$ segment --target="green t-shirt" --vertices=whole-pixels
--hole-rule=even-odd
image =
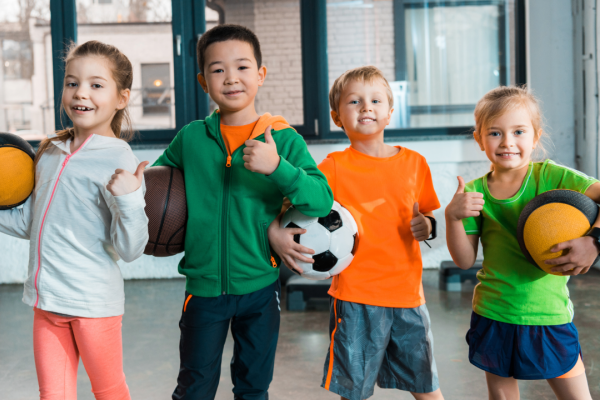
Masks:
[[[484,255],[483,268],[476,274],[480,282],[475,288],[473,303],[473,310],[478,314],[487,318],[502,322],[521,325],[559,325],[571,322],[573,318],[573,306],[570,300],[567,284],[569,277],[558,276],[547,274],[529,262],[521,251],[517,239],[517,227],[520,214],[524,207],[537,195],[553,189],[569,189],[584,193],[590,186],[599,181],[578,171],[557,164],[550,160],[543,162],[530,163],[523,185],[513,197],[501,200],[493,198],[488,189],[487,180],[488,174],[470,182],[466,186],[465,191],[483,193],[485,202],[484,207],[479,217],[471,217],[463,220],[465,230],[468,235],[480,235]]]

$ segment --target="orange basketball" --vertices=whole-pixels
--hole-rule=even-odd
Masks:
[[[35,174],[34,161],[35,153],[31,145],[19,136],[9,133],[0,133],[0,210],[4,210],[13,208],[25,202],[32,192],[34,187],[35,179]]]

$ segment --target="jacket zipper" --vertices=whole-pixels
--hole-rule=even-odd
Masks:
[[[223,295],[227,294],[227,246],[227,230],[228,222],[227,218],[228,212],[230,176],[231,176],[231,164],[230,160],[226,166],[224,182],[224,192],[223,196],[221,230],[222,235],[221,256],[222,261],[221,272],[221,292]]]
[[[68,154],[62,164],[61,170],[60,170],[53,187],[52,192],[43,216],[39,231],[38,238],[38,245],[37,247],[38,263],[34,280],[34,287],[36,291],[36,301],[33,307],[37,307],[39,300],[38,277],[41,267],[41,250],[42,234],[45,221],[46,217],[54,196],[60,178],[67,164],[71,157],[75,155],[79,150],[83,148],[92,137],[94,135],[90,135],[84,142],[76,151],[71,154]]]

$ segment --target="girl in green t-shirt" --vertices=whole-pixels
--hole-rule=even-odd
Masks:
[[[563,276],[547,274],[531,264],[521,252],[516,235],[519,215],[527,203],[540,193],[555,189],[577,190],[600,204],[600,181],[548,160],[541,162],[532,162],[532,153],[541,147],[542,130],[540,109],[534,96],[522,87],[499,87],[487,93],[479,102],[475,110],[476,126],[473,136],[492,164],[492,170],[486,175],[466,184],[460,176],[457,192],[446,209],[447,243],[454,262],[462,269],[472,268],[476,258],[479,239],[482,243],[484,257],[483,268],[478,273],[479,284],[475,288],[470,329],[467,334],[470,362],[485,371],[490,399],[519,399],[518,379],[547,379],[558,399],[592,400],[581,356],[577,331],[573,323],[573,308],[566,285],[570,275],[586,273],[600,252],[595,239],[588,236],[556,245],[551,251],[556,252],[568,249],[568,254],[546,261],[554,272],[562,272]],[[600,217],[593,226],[600,227]]]

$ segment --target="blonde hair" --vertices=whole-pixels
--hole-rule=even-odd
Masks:
[[[478,102],[475,109],[474,114],[476,126],[474,132],[475,139],[480,143],[482,132],[485,132],[495,120],[509,111],[519,107],[525,107],[529,113],[534,131],[534,136],[537,141],[536,150],[536,154],[543,159],[546,154],[542,140],[542,135],[544,131],[543,120],[538,100],[536,98],[526,86],[501,86],[487,92]]]
[[[97,41],[92,40],[77,46],[75,43],[71,42],[68,48],[67,54],[64,60],[66,69],[71,61],[83,57],[92,56],[105,57],[112,65],[111,71],[119,94],[126,89],[131,90],[133,77],[133,70],[131,62],[119,49],[114,46]],[[117,111],[111,122],[111,128],[116,137],[129,142],[135,135],[127,105],[124,109]],[[52,141],[58,141],[65,142],[70,138],[74,138],[74,128],[66,128],[56,132],[57,136],[50,139],[46,139],[41,142],[36,155],[35,160],[36,165],[43,152],[44,153]],[[64,107],[61,101],[61,123],[64,125],[62,118]],[[125,125],[125,129],[122,129],[122,125]]]
[[[341,94],[342,92],[349,82],[356,81],[361,81],[367,83],[372,83],[378,79],[382,80],[385,84],[387,97],[390,105],[390,110],[393,106],[393,95],[391,87],[381,71],[376,66],[363,66],[346,71],[339,77],[335,81],[329,93],[329,101],[331,109],[332,110],[339,114],[339,105]]]

